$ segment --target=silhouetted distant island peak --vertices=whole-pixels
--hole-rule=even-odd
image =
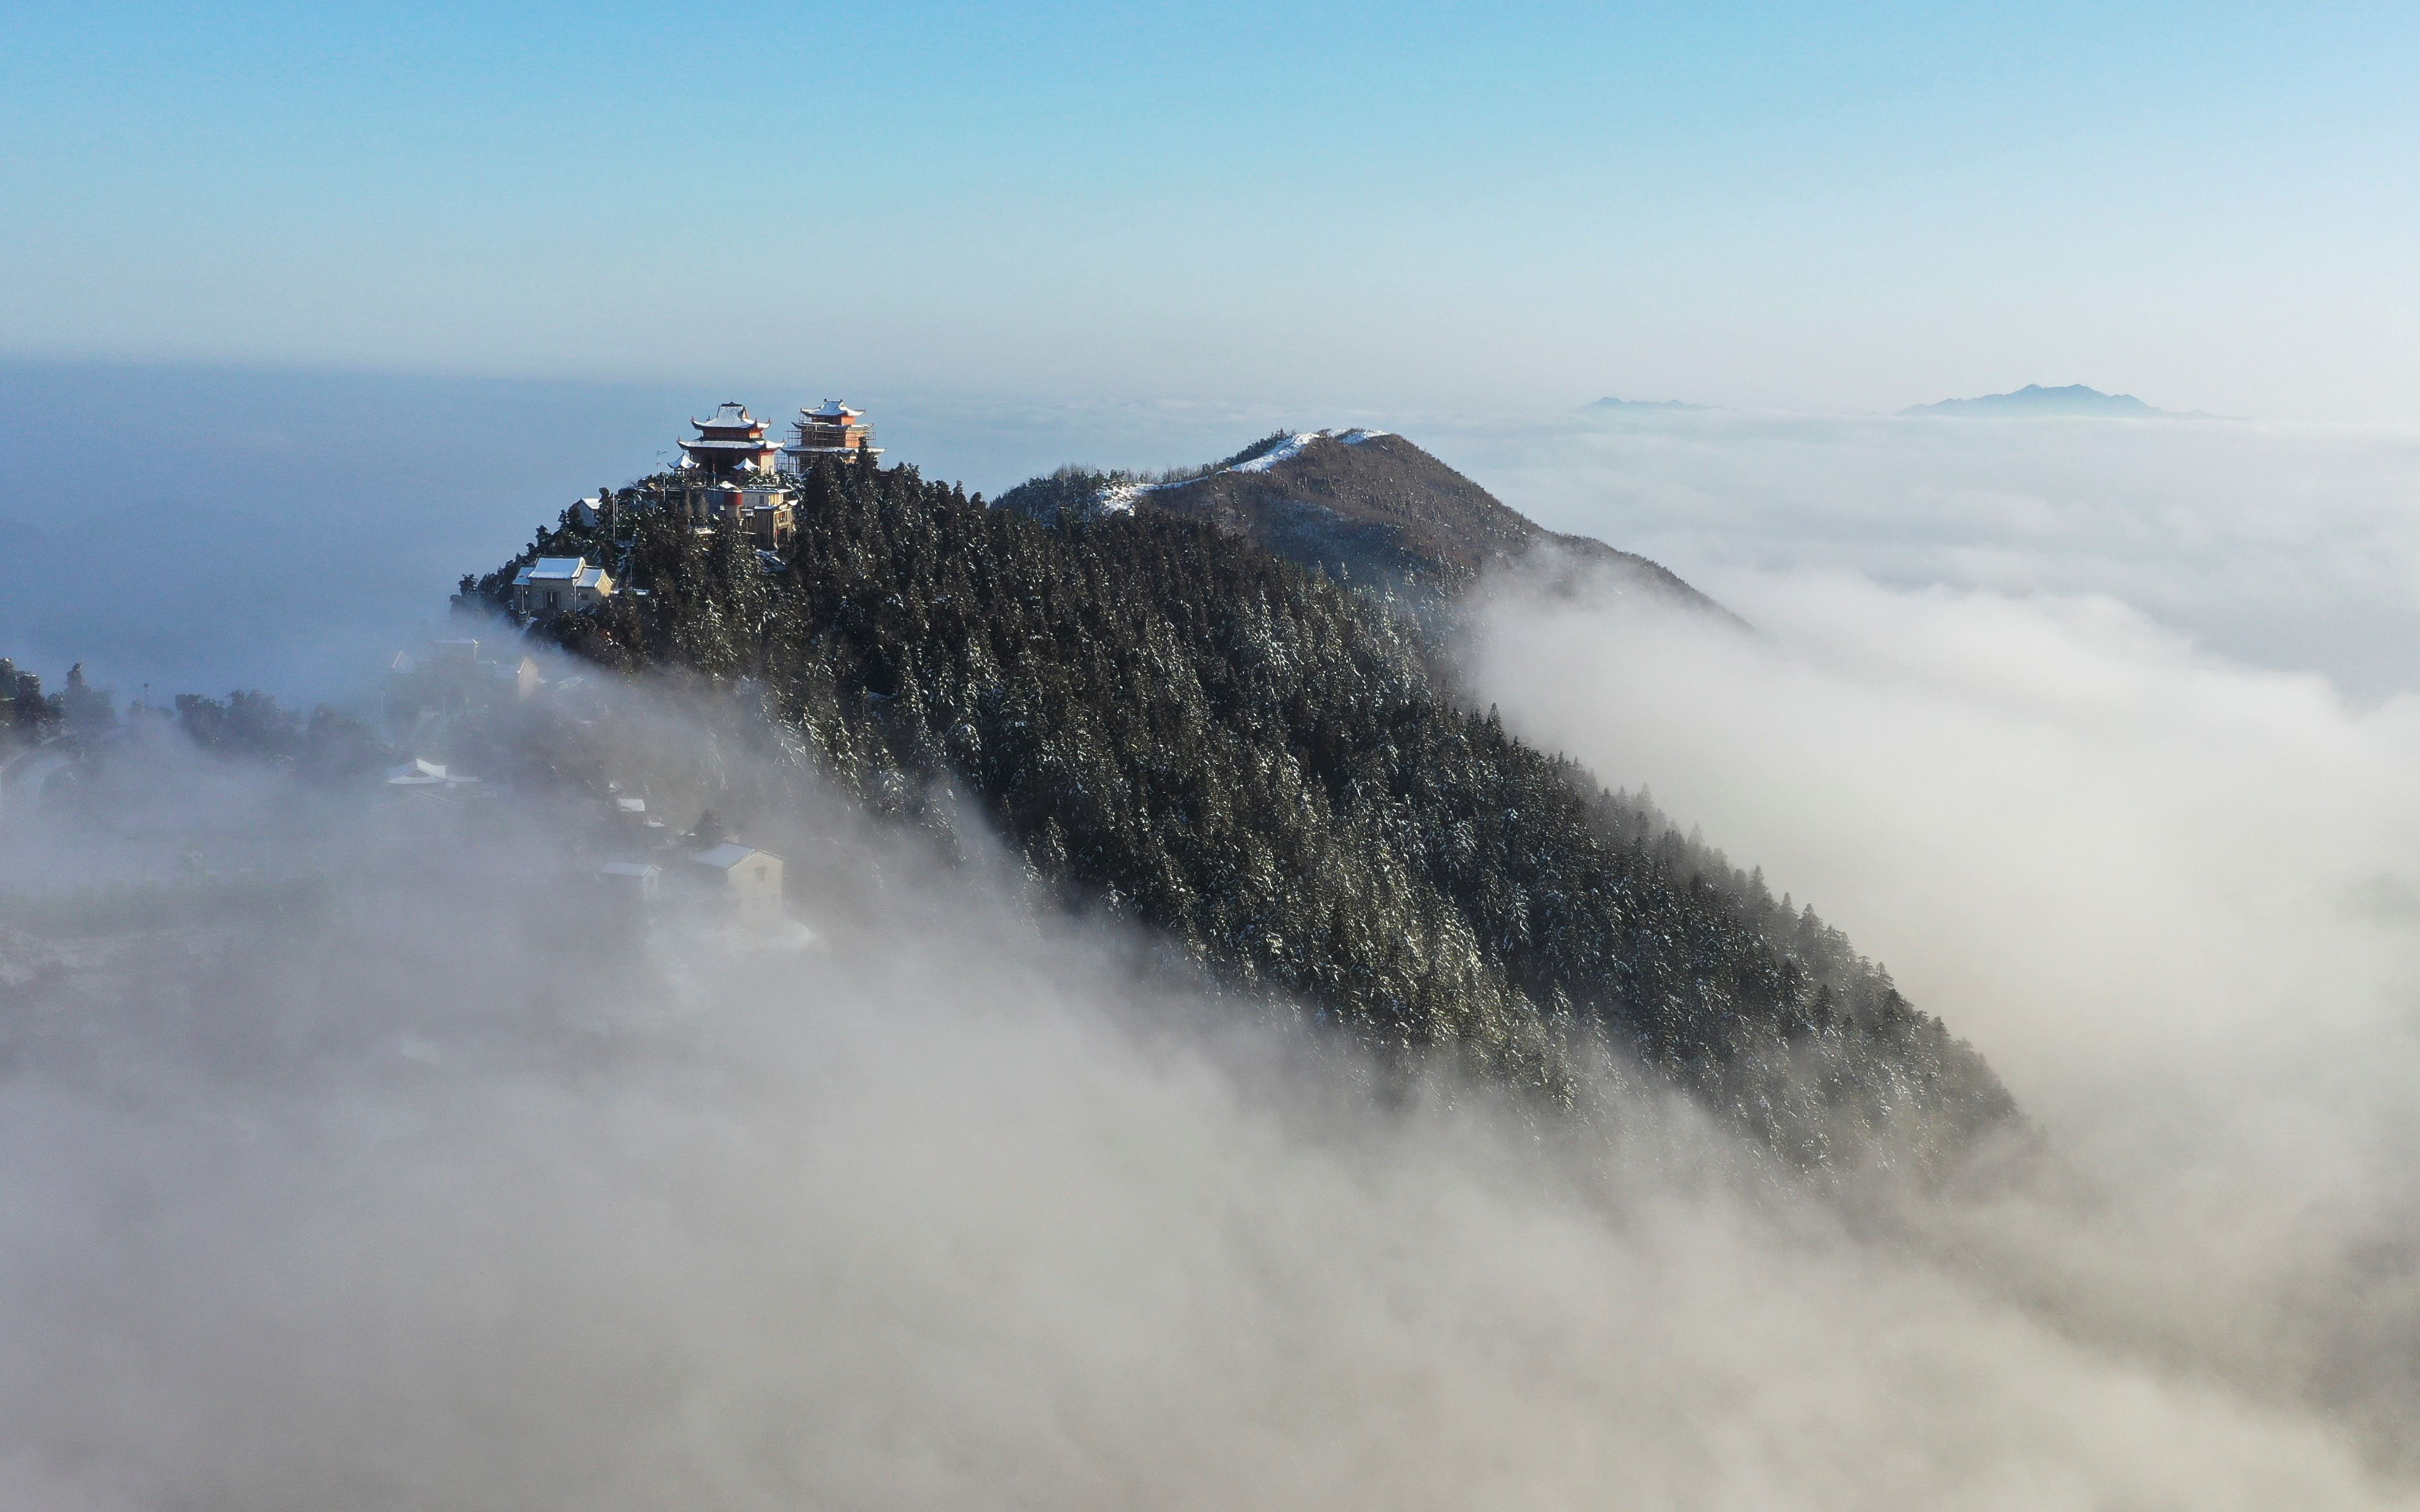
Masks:
[[[1642,411],[1703,411],[1713,407],[1675,399],[1661,401],[1644,401],[1607,396],[1582,407],[1582,413],[1614,413]]]
[[[2032,383],[2018,391],[1967,398],[1955,398],[1900,410],[1905,416],[1941,415],[1983,418],[2069,417],[2117,418],[2149,418],[2172,417],[2172,413],[2154,407],[2131,394],[2110,394],[2081,384],[2049,387]]]

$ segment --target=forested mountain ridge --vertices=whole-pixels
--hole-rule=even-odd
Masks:
[[[1298,1000],[1385,1047],[1441,1046],[1505,1079],[1573,1097],[1572,1056],[1600,1042],[1687,1088],[1793,1159],[1816,1166],[1871,1151],[1880,1134],[1920,1154],[1951,1147],[2010,1111],[1990,1070],[1808,911],[1794,911],[1635,798],[1603,792],[1575,766],[1509,737],[1493,716],[1457,707],[1433,677],[1411,625],[1364,597],[1199,518],[1144,510],[1047,526],[896,468],[823,463],[802,482],[798,532],[771,571],[735,529],[694,532],[644,483],[621,495],[619,540],[569,516],[522,555],[583,554],[617,563],[629,593],[532,626],[573,653],[616,669],[678,668],[761,684],[769,711],[816,764],[877,811],[947,827],[951,793],[973,798],[1046,886],[1152,928],[1225,981]],[[510,565],[465,586],[465,599],[504,600]]]
[[[1286,559],[1348,582],[1423,595],[1450,595],[1472,585],[1490,567],[1517,562],[1544,548],[1561,554],[1567,563],[1603,569],[1621,581],[1665,600],[1722,613],[1720,606],[1652,560],[1584,537],[1547,531],[1404,438],[1388,432],[1276,433],[1209,467],[1157,479],[1069,468],[1010,489],[997,503],[1048,523],[1127,512],[1155,513],[1208,520],[1228,532],[1247,536]]]

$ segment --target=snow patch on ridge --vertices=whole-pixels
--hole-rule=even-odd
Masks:
[[[1095,498],[1096,508],[1104,515],[1130,514],[1142,494],[1174,489],[1228,473],[1264,472],[1294,458],[1317,440],[1332,440],[1346,445],[1356,445],[1390,434],[1379,429],[1357,427],[1342,431],[1330,429],[1293,434],[1268,451],[1248,460],[1195,477],[1161,483],[1126,482],[1109,485]]]
[[[1326,432],[1295,433],[1268,451],[1224,471],[1241,473],[1265,471],[1297,455],[1313,441],[1321,438]]]

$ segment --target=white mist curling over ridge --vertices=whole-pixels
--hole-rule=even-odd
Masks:
[[[2019,598],[1945,588],[1900,592],[1841,574],[1734,578],[1730,602],[1759,626],[1757,635],[1617,600],[1503,594],[1488,608],[1468,648],[1470,684],[1525,737],[1572,752],[1606,783],[1640,788],[1848,933],[1916,1001],[1978,1044],[2034,1121],[2071,1191],[1933,1210],[1947,1243],[2017,1296],[2048,1299],[2078,1335],[2188,1361],[2245,1389],[2312,1392],[2412,1454],[2420,1261],[2411,1242],[2420,1190],[2406,1155],[2420,1128],[2420,699],[2350,704],[2323,677],[2247,669],[2104,598]]]
[[[63,980],[10,977],[0,1092],[0,1504],[50,1507],[868,1505],[1235,1506],[1570,1504],[1618,1494],[1640,1508],[2398,1504],[2268,1345],[2219,1362],[2101,1323],[2137,1273],[2077,1244],[2055,1274],[2022,1242],[2080,1218],[2038,1198],[1912,1214],[1906,1241],[1761,1181],[1729,1138],[1669,1099],[1647,1106],[1626,1145],[1507,1117],[1484,1092],[1378,1108],[1351,1058],[1133,978],[1115,932],[1035,932],[995,862],[952,877],[815,805],[783,837],[821,944],[757,953],[673,933],[640,953],[570,932],[562,814],[506,812],[449,844],[292,805],[289,789],[170,754],[119,774],[147,803],[131,857],[176,856],[175,811],[256,836],[255,867],[344,879],[318,900],[143,944]],[[12,833],[12,884],[88,834]]]
[[[1474,653],[1472,681],[1533,739],[1574,752],[1609,784],[1641,786],[1837,922],[1978,1042],[2036,1103],[2095,1068],[2126,1076],[2185,1044],[2214,1052],[2330,1030],[2361,1033],[2394,1026],[2409,1009],[2420,958],[2402,925],[2420,890],[2420,699],[2351,705],[2323,677],[2249,669],[2212,656],[2127,608],[2101,598],[2019,599],[1943,589],[1906,594],[1835,573],[1734,580],[1758,636],[1611,604],[1505,597],[1492,608]],[[2089,1043],[2095,1065],[2066,1066],[2061,1044]]]

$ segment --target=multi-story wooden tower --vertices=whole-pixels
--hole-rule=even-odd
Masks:
[[[874,445],[874,432],[863,421],[863,412],[829,398],[820,407],[800,409],[799,419],[793,423],[795,440],[782,449],[781,470],[795,473],[806,472],[820,456],[845,461],[880,455],[881,449]]]
[[[752,417],[742,404],[732,401],[721,404],[708,419],[690,422],[701,433],[696,439],[681,440],[687,467],[721,479],[741,471],[770,471],[782,449],[767,438],[768,423]]]

